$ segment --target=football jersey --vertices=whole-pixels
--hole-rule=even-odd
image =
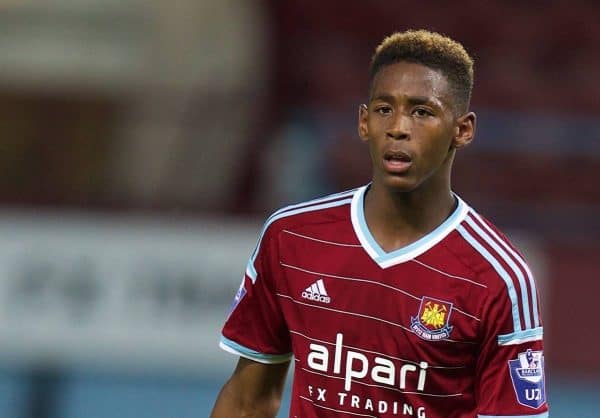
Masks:
[[[399,417],[442,418],[547,417],[541,314],[535,280],[524,259],[504,235],[457,196],[457,205],[452,214],[439,226],[416,242],[391,252],[383,251],[369,231],[364,216],[364,199],[368,185],[358,189],[284,208],[276,212],[266,221],[223,329],[220,345],[225,350],[261,363],[275,363],[293,360],[295,365],[289,416],[295,418],[328,417]]]

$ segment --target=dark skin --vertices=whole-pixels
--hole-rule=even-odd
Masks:
[[[471,112],[462,113],[457,109],[446,77],[439,71],[417,64],[401,62],[383,67],[374,78],[368,105],[360,105],[358,128],[359,136],[369,147],[373,168],[372,184],[365,198],[365,215],[369,229],[376,240],[385,251],[392,251],[414,242],[440,225],[452,212],[456,204],[450,188],[451,167],[456,150],[472,142],[475,130],[475,114]],[[269,418],[275,417],[279,407],[289,363],[271,365],[240,358],[235,371],[221,391],[210,418],[236,418],[240,417]],[[408,161],[394,163],[389,161],[389,155]]]
[[[439,71],[416,63],[400,62],[383,67],[374,77],[369,103],[359,107],[358,132],[361,140],[369,146],[373,169],[372,185],[365,198],[365,217],[370,231],[377,242],[387,252],[401,248],[419,239],[440,225],[452,212],[456,204],[451,192],[451,168],[456,150],[469,144],[474,137],[476,116],[473,112],[462,113],[457,109],[447,78]],[[386,158],[390,153],[406,159],[408,167],[400,173],[386,165]]]
[[[217,399],[210,418],[270,418],[275,417],[280,405],[287,372],[290,362],[279,364],[264,364],[240,357],[236,368],[230,379],[226,382]]]

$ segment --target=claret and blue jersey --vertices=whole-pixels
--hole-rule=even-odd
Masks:
[[[363,212],[364,198],[368,185],[358,189],[287,207],[275,212],[266,222],[222,333],[221,347],[235,354],[264,363],[295,361],[290,417],[415,417],[440,418],[547,417],[541,318],[536,286],[532,273],[520,254],[500,232],[459,198],[455,211],[432,232],[410,245],[392,252],[384,252],[369,232]]]

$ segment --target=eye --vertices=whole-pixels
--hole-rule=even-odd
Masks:
[[[393,109],[389,106],[385,105],[380,105],[382,106],[377,106],[374,111],[379,114],[383,115],[387,115],[391,114],[392,110]]]
[[[412,113],[418,117],[425,117],[434,116],[434,114],[429,110],[425,108],[415,108]]]

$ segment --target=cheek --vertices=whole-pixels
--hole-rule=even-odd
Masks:
[[[369,140],[367,144],[368,145],[370,158],[373,163],[375,163],[379,154],[379,151],[375,142],[376,141],[370,140]]]
[[[441,162],[447,157],[451,150],[451,142],[452,144],[451,135],[445,130],[440,130],[430,136],[430,141],[422,148],[422,152],[423,156],[425,156],[427,160],[432,162],[432,164],[436,164]]]
[[[382,129],[382,127],[380,123],[376,123],[371,119],[370,119],[366,126],[367,126],[368,131],[370,139],[371,138],[377,138],[380,133]]]

